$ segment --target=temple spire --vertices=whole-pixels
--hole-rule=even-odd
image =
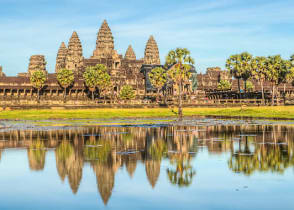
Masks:
[[[125,59],[132,60],[136,60],[136,56],[134,51],[131,45],[129,45],[125,54]]]
[[[158,48],[157,44],[152,34],[147,42],[145,50],[144,60],[144,64],[155,65],[160,65],[159,51]]]
[[[100,58],[104,58],[111,57],[112,54],[114,49],[114,41],[113,36],[111,31],[106,20],[104,20],[99,30],[97,35],[96,48],[93,53],[93,56],[91,57],[99,59]]]
[[[57,73],[60,69],[65,68],[66,57],[67,55],[68,50],[64,42],[62,42],[58,51],[57,57],[56,59],[56,63],[55,72]]]
[[[65,65],[65,68],[75,71],[77,73],[80,71],[83,66],[83,58],[82,45],[76,31],[74,31],[69,41],[68,48]]]

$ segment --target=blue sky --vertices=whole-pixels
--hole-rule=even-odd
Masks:
[[[132,44],[138,58],[143,58],[145,45],[149,36],[153,34],[159,46],[161,61],[164,62],[164,58],[170,49],[178,47],[185,47],[189,49],[195,59],[198,71],[204,72],[207,67],[218,66],[223,68],[226,58],[232,54],[247,51],[255,55],[268,55],[281,54],[285,59],[294,53],[294,0],[176,0],[130,0],[126,1],[120,0],[0,0],[0,63],[7,75],[15,75],[19,72],[26,72],[30,56],[34,54],[45,54],[48,63],[47,68],[49,72],[54,72],[56,55],[60,44],[63,40],[67,43],[73,31],[76,30],[82,42],[84,57],[90,57],[95,47],[96,35],[103,19],[107,19],[115,40],[115,48],[120,54],[124,54],[129,44]]]

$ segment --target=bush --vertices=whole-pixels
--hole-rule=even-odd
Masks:
[[[123,86],[120,92],[120,98],[124,100],[127,100],[135,98],[135,92],[131,86],[130,85],[127,85]]]
[[[232,85],[229,81],[225,80],[221,80],[218,84],[217,89],[220,90],[231,90]]]

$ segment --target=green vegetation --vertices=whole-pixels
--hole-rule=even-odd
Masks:
[[[177,117],[172,110],[168,108],[151,108],[149,109],[84,109],[62,110],[22,110],[4,111],[0,112],[0,119],[8,119],[31,120],[61,119],[100,119],[123,118],[132,118],[161,117]],[[213,116],[252,117],[273,118],[290,119],[294,119],[294,106],[277,106],[273,107],[254,107],[242,108],[238,107],[234,108],[184,108],[183,110],[184,116]]]
[[[94,93],[96,90],[96,88],[98,88],[101,94],[105,91],[109,90],[112,85],[110,75],[108,74],[106,66],[102,64],[97,64],[97,65],[93,67],[91,66],[86,68],[86,70],[83,75],[84,81],[85,79],[85,84],[91,92],[92,94],[92,100],[94,100]]]
[[[45,72],[40,70],[37,70],[33,72],[30,77],[30,81],[33,87],[37,89],[38,93],[38,104],[40,100],[40,91],[44,86],[47,79]]]
[[[278,85],[287,81],[292,80],[293,80],[294,72],[294,68],[291,64],[291,62],[287,60],[283,60],[280,55],[275,55],[277,56],[269,56],[266,62],[267,70],[266,68],[266,73],[267,79],[272,85],[272,105],[274,104],[275,90]]]
[[[251,92],[255,90],[255,88],[254,84],[250,81],[246,81],[246,86],[247,90]]]
[[[192,75],[190,69],[191,71],[191,66],[195,63],[193,58],[190,55],[190,51],[185,48],[178,48],[174,50],[171,50],[168,54],[166,58],[166,66],[171,66],[167,73],[169,78],[178,88],[178,115],[179,121],[181,121],[183,117],[182,104],[182,90],[185,83],[190,80]]]
[[[102,95],[103,95],[105,100],[105,98],[106,92],[110,90],[112,87],[113,86],[111,82],[111,78],[107,71],[107,70],[106,66],[101,64],[97,64],[95,67],[95,68],[98,73],[99,77],[98,76],[97,86],[101,96]]]
[[[217,88],[219,89],[217,90],[223,90],[223,91],[227,90],[231,90],[232,84],[227,80],[221,80],[218,84]]]
[[[166,71],[162,68],[160,67],[159,67],[152,69],[152,70],[148,75],[151,83],[153,87],[157,89],[157,101],[159,101],[159,95],[161,89],[162,91],[163,86],[166,84],[167,80],[167,75]]]
[[[128,85],[124,85],[121,90],[120,93],[120,99],[125,100],[127,100],[135,98],[135,92],[132,87],[133,86]]]
[[[266,71],[267,67],[266,66],[266,62],[267,58],[265,57],[255,57],[252,62],[252,78],[259,82],[259,83],[261,87],[262,98],[263,104],[265,104],[264,89],[264,83],[266,79]]]
[[[63,89],[64,87],[64,103],[66,100],[66,94],[67,88],[71,86],[74,82],[74,72],[72,70],[66,69],[63,69],[59,70],[57,74],[57,78],[58,82]]]
[[[285,60],[279,55],[264,57],[254,57],[250,54],[246,52],[234,55],[229,57],[226,62],[226,67],[232,76],[238,80],[238,85],[239,93],[241,93],[240,84],[240,79],[244,79],[244,87],[246,93],[247,89],[247,80],[255,80],[259,82],[261,86],[262,90],[262,98],[264,102],[264,82],[267,81],[271,84],[272,88],[272,105],[274,105],[274,100],[276,96],[276,90],[278,85],[283,84],[289,83],[289,82],[293,84],[294,76],[294,55],[291,56],[289,60]]]

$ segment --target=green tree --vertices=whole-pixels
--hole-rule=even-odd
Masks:
[[[96,89],[99,79],[99,72],[93,67],[87,67],[85,73],[84,71],[83,76],[85,83],[85,84],[91,92],[92,96],[92,100],[94,100],[94,93]]]
[[[66,100],[66,96],[67,88],[71,86],[74,82],[74,72],[72,70],[66,69],[60,69],[57,74],[57,78],[58,82],[60,85],[64,90],[63,99],[64,97],[64,103]]]
[[[232,85],[229,81],[225,80],[221,80],[218,84],[217,89],[220,90],[231,90]]]
[[[190,71],[191,69],[191,63],[193,66],[194,62],[194,59],[190,56],[190,52],[188,49],[184,48],[178,48],[174,50],[171,50],[168,54],[166,58],[166,66],[171,66],[169,70],[167,72],[168,76],[173,82],[175,84],[178,86],[178,118],[180,122],[183,118],[182,103],[182,90],[184,83],[190,80],[191,76],[192,75]]]
[[[294,64],[294,54],[290,56],[290,60],[292,63],[293,66]]]
[[[86,86],[88,87],[92,94],[92,100],[94,100],[94,93],[96,89],[97,88],[98,88],[101,94],[112,86],[111,79],[111,78],[107,71],[107,67],[105,65],[101,64],[97,64],[96,66],[87,67],[86,70],[83,75],[85,82]]]
[[[226,68],[229,70],[230,74],[238,80],[238,84],[239,94],[240,92],[240,79],[243,79],[244,81],[244,88],[246,93],[246,81],[251,77],[252,69],[252,55],[247,52],[243,52],[243,53],[230,56],[230,57],[226,62]]]
[[[280,84],[290,80],[294,78],[293,77],[294,73],[293,72],[294,70],[292,66],[290,61],[283,60],[280,55],[275,55],[277,56],[269,56],[266,63],[267,68],[266,71],[266,76],[267,80],[271,83],[272,87],[272,105],[274,105],[275,91],[276,87]]]
[[[185,155],[181,154],[178,154],[174,161],[171,158],[171,165],[173,165],[176,167],[174,168],[169,168],[167,169],[167,173],[170,183],[179,187],[187,187],[192,184],[193,178],[196,174],[196,173],[191,164],[189,156],[188,159]]]
[[[44,86],[47,80],[47,77],[45,72],[40,70],[37,70],[33,72],[30,77],[30,81],[33,87],[37,89],[38,93],[38,95],[37,100],[39,104],[40,101],[40,91]]]
[[[266,64],[267,58],[265,57],[255,57],[252,61],[252,75],[253,79],[257,80],[259,83],[261,87],[262,97],[263,104],[265,104],[264,89],[264,83],[266,80],[267,65]]]
[[[255,87],[253,83],[250,81],[246,81],[246,86],[248,91],[250,92],[254,91]]]
[[[131,86],[129,85],[124,85],[121,90],[120,93],[120,97],[121,99],[126,100],[133,99],[135,96],[135,92]]]
[[[98,75],[99,75],[98,79],[97,84],[98,89],[101,95],[104,95],[104,99],[105,99],[105,95],[107,91],[108,90],[112,87],[111,78],[107,70],[107,67],[105,65],[101,64],[97,64],[95,67],[96,71],[98,71]]]
[[[159,101],[159,93],[160,91],[166,83],[167,81],[167,75],[166,71],[162,68],[160,67],[158,67],[151,70],[148,75],[151,83],[153,87],[155,87],[157,90],[157,101]]]

